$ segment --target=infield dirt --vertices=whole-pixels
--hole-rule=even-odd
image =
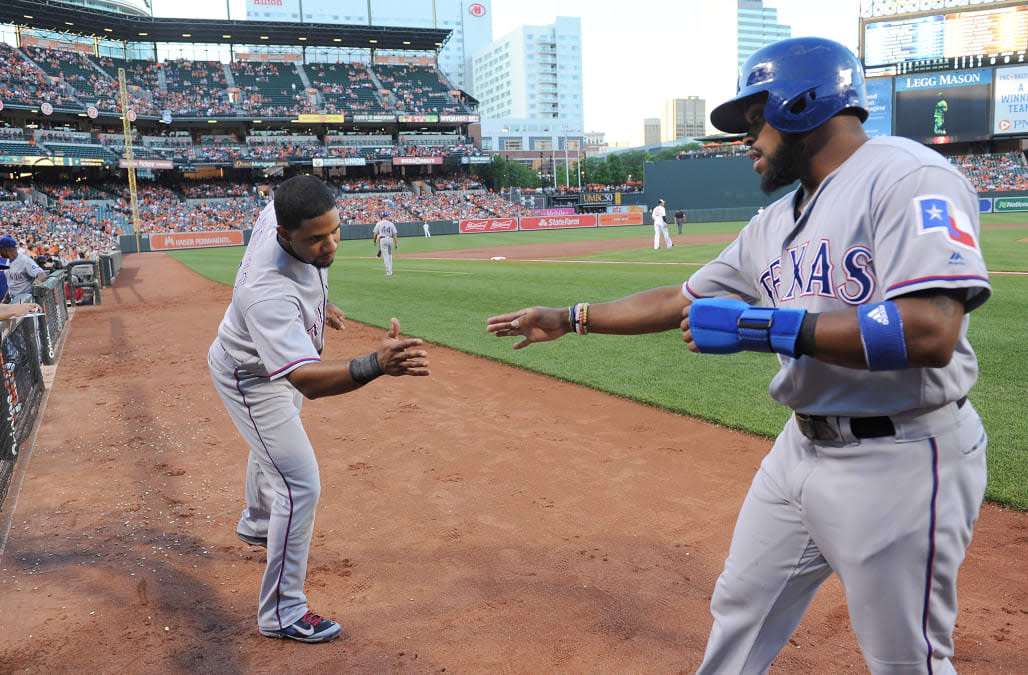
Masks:
[[[692,672],[700,662],[711,621],[708,604],[743,496],[770,442],[444,348],[431,347],[432,377],[382,380],[349,395],[304,403],[304,420],[320,459],[322,489],[306,587],[312,609],[342,623],[344,638],[321,646],[264,639],[256,630],[255,607],[264,554],[237,541],[233,531],[242,505],[246,449],[209,383],[205,355],[232,290],[204,279],[163,254],[129,255],[115,286],[104,290],[104,304],[76,311],[29,463],[23,456],[21,492],[4,505],[14,520],[0,563],[0,672],[205,673],[293,672],[658,673]],[[961,673],[1024,673],[1028,667],[1028,516],[986,505],[961,574],[956,666]],[[841,584],[833,577],[820,591],[802,624],[771,670],[775,673],[866,672],[849,624]],[[366,354],[384,331],[349,321],[345,330],[327,335],[326,358]],[[549,245],[549,257],[580,254]]]

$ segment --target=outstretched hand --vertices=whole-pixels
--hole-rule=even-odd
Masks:
[[[326,325],[336,330],[340,330],[345,328],[344,322],[345,318],[345,312],[330,302],[326,306]]]
[[[380,367],[385,374],[393,376],[409,375],[414,376],[425,376],[430,375],[428,351],[414,348],[424,345],[424,341],[417,338],[399,339],[399,321],[394,316],[391,321],[391,327],[377,350],[377,356]]]
[[[513,349],[521,349],[533,343],[549,341],[559,338],[570,331],[563,320],[567,315],[567,309],[540,307],[524,308],[515,312],[492,317],[487,320],[487,331],[494,333],[499,337],[522,336],[522,340],[513,345]]]

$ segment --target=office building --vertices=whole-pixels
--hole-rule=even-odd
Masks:
[[[483,118],[498,120],[513,119],[561,120],[577,136],[581,136],[584,127],[581,41],[581,20],[576,17],[557,17],[554,23],[546,26],[523,26],[493,41],[473,55],[472,78],[474,85],[471,92],[480,102],[479,111]]]
[[[791,26],[778,24],[777,8],[765,7],[763,0],[738,0],[737,29],[737,45],[738,65],[742,65],[746,59],[761,47],[779,40],[791,37]]]
[[[665,112],[662,125],[662,133],[661,140],[668,141],[705,136],[706,122],[705,99],[694,96],[684,98],[669,99],[665,104]]]
[[[647,145],[659,144],[661,141],[661,118],[647,118],[643,120],[644,126],[644,141],[643,145]]]
[[[473,90],[470,79],[471,59],[474,52],[492,41],[492,0],[246,0],[246,19],[258,21],[285,21],[323,23],[360,24],[379,26],[414,27],[449,29],[453,31],[439,53],[438,64],[440,70],[454,86],[469,92]],[[379,50],[383,56],[396,53]]]

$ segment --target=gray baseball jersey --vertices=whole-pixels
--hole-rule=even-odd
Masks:
[[[981,305],[991,294],[985,264],[978,245],[979,229],[977,195],[965,178],[939,154],[905,138],[881,137],[868,141],[822,183],[797,220],[793,214],[797,192],[784,196],[754,218],[716,260],[697,271],[682,287],[689,298],[736,294],[751,304],[825,312],[883,300],[930,288],[968,288],[968,310]],[[957,350],[947,367],[878,372],[859,371],[808,358],[780,357],[781,369],[770,385],[771,396],[797,412],[826,415],[873,416],[938,406],[966,395],[978,376],[976,357],[966,337],[969,315],[965,315]]]
[[[965,397],[977,377],[977,360],[967,339],[968,315],[964,315],[956,351],[946,367],[873,372],[830,365],[810,357],[779,357],[781,368],[770,386],[772,397],[796,411],[820,417],[789,420],[756,474],[739,515],[728,556],[710,602],[714,623],[699,675],[732,672],[764,672],[795,629],[820,584],[834,571],[845,586],[851,622],[867,664],[877,673],[952,673],[953,633],[957,612],[956,579],[985,491],[987,437],[977,412]],[[907,139],[883,137],[869,140],[827,177],[796,217],[798,191],[780,199],[751,220],[734,243],[682,285],[688,298],[736,294],[751,304],[829,312],[929,289],[967,289],[967,312],[985,303],[991,292],[980,249],[977,196],[966,180],[942,156]]]
[[[373,234],[378,236],[378,242],[387,275],[392,275],[392,253],[394,249],[397,232],[395,225],[387,219],[383,219],[376,224],[373,230]]]
[[[4,271],[7,277],[10,296],[12,300],[18,296],[30,293],[34,282],[46,278],[47,272],[37,265],[34,260],[24,253],[19,253],[9,264],[9,269]]]
[[[233,421],[250,448],[246,476],[246,506],[237,525],[238,534],[267,540],[267,562],[259,597],[258,624],[262,631],[278,631],[298,621],[308,609],[303,589],[320,483],[317,460],[299,416],[303,397],[285,376],[303,364],[319,361],[323,345],[327,291],[327,271],[297,259],[279,243],[276,232],[277,224],[272,202],[260,214],[236,276],[232,300],[208,354],[208,363],[215,387]]]
[[[232,301],[219,328],[218,341],[238,367],[250,374],[273,378],[282,377],[304,363],[319,360],[324,344],[325,307],[327,302],[327,270],[313,266],[294,257],[278,243],[273,203],[269,203],[259,217],[246,252],[237,272]]]

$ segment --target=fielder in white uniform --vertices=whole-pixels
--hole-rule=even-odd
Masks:
[[[667,248],[672,248],[673,246],[668,230],[666,219],[665,200],[660,199],[658,205],[653,209],[652,214],[654,233],[654,250],[658,250],[661,236],[663,236]]]
[[[424,221],[423,226],[424,237],[429,238],[431,237],[430,226],[429,221]]]
[[[765,673],[795,629],[820,584],[834,571],[845,586],[851,621],[868,668],[874,674],[952,673],[953,630],[957,614],[956,578],[978,515],[986,484],[986,432],[967,395],[977,378],[977,359],[967,339],[969,314],[992,294],[980,249],[977,195],[965,178],[940,155],[910,140],[887,137],[868,140],[861,125],[868,111],[861,66],[846,47],[817,37],[781,41],[758,50],[741,70],[738,96],[712,111],[712,123],[724,132],[743,133],[766,193],[800,180],[800,187],[755,217],[717,259],[700,269],[685,284],[654,289],[608,303],[557,308],[534,307],[488,319],[488,330],[499,336],[523,336],[516,349],[573,331],[624,334],[680,329],[692,352],[719,354],[748,350],[777,352],[781,368],[769,386],[772,397],[795,411],[760,466],[739,515],[729,554],[712,596],[713,625],[700,673]]]
[[[398,234],[395,226],[392,222],[388,220],[389,213],[384,213],[382,220],[378,221],[373,230],[373,237],[374,241],[379,247],[386,271],[385,275],[392,275],[392,255],[394,250],[398,248]]]
[[[399,324],[396,318],[376,352],[350,360],[322,361],[325,325],[342,329],[343,313],[327,300],[327,268],[332,264],[339,240],[339,218],[332,195],[319,179],[300,175],[283,182],[258,219],[236,277],[232,299],[207,357],[214,385],[232,419],[249,447],[246,486],[246,507],[237,526],[237,535],[249,544],[267,547],[267,563],[259,595],[258,626],[262,635],[319,643],[339,636],[341,626],[310,611],[303,591],[320,483],[316,457],[300,419],[301,399],[344,394],[382,375],[429,375],[429,364],[420,339],[398,339]]]

